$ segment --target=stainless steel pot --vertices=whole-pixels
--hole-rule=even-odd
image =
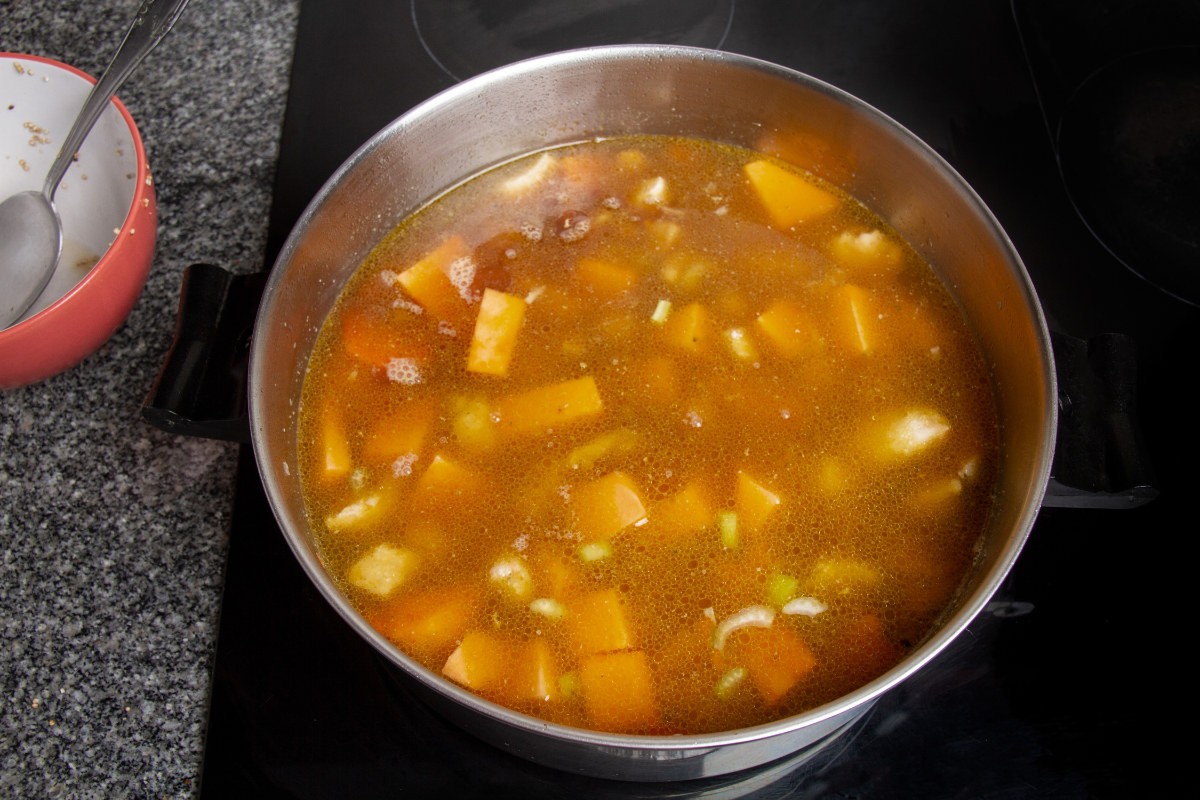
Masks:
[[[461,726],[507,750],[541,763],[586,774],[629,780],[676,780],[728,773],[765,763],[832,740],[862,715],[877,697],[936,656],[981,611],[1010,569],[1033,525],[1049,480],[1057,426],[1056,383],[1049,335],[1031,282],[1010,241],[978,196],[939,156],[895,121],[832,86],[779,66],[728,53],[668,46],[616,46],[564,52],[507,66],[457,85],[395,120],[362,147],[329,180],[294,228],[268,278],[254,331],[249,374],[249,409],[253,447],[268,499],[292,550],[311,579],[346,622]],[[298,400],[309,354],[319,329],[344,283],[374,245],[401,220],[445,189],[492,165],[549,146],[633,132],[705,137],[762,151],[771,142],[804,140],[809,145],[786,154],[792,161],[840,185],[893,224],[936,269],[974,327],[994,382],[1003,434],[996,511],[983,537],[979,563],[941,625],[894,668],[857,691],[809,712],[754,728],[695,736],[638,736],[595,733],[548,723],[493,705],[420,666],[371,628],[338,592],[319,559],[303,512],[296,453]]]

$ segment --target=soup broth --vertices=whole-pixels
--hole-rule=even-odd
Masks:
[[[477,176],[423,208],[384,240],[353,275],[320,332],[303,387],[299,457],[306,509],[324,565],[367,621],[412,658],[491,701],[555,722],[624,734],[700,733],[741,728],[801,712],[841,696],[887,671],[927,634],[969,571],[993,502],[999,436],[991,386],[968,324],[927,263],[883,221],[846,193],[761,153],[700,140],[649,136],[596,141],[533,154]]]

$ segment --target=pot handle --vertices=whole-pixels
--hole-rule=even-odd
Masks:
[[[1158,495],[1154,473],[1136,417],[1136,345],[1130,337],[1117,333],[1101,334],[1084,340],[1058,332],[1050,332],[1058,384],[1059,423],[1051,476],[1042,507],[1105,508],[1133,508],[1148,502]]]
[[[246,381],[251,333],[266,279],[266,272],[236,275],[212,264],[193,264],[184,270],[174,340],[159,374],[142,407],[143,418],[164,431],[197,437],[248,443],[250,435],[246,398]]]

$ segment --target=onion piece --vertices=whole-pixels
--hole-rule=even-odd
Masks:
[[[713,645],[715,649],[722,650],[728,636],[735,631],[745,627],[756,627],[765,628],[770,627],[774,620],[775,612],[772,608],[764,605],[753,605],[742,609],[726,618],[716,626],[713,636]]]
[[[795,615],[802,615],[813,617],[827,610],[828,606],[813,597],[806,596],[795,598],[786,603],[781,609],[784,614]]]

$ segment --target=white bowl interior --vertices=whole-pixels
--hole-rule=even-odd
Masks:
[[[76,161],[70,165],[56,192],[54,201],[63,223],[63,249],[51,282],[23,319],[46,308],[73,288],[108,249],[125,223],[136,191],[137,163],[134,134],[115,103],[110,103],[80,147]],[[0,66],[0,199],[25,190],[40,190],[60,147],[93,85],[74,72],[44,61],[8,56]]]

